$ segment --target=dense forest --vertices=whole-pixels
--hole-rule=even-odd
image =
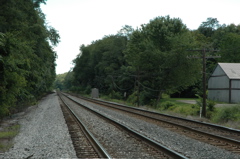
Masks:
[[[135,29],[130,26],[126,25],[115,35],[108,35],[99,40],[93,41],[89,46],[81,45],[79,55],[72,61],[75,65],[73,69],[67,73],[58,76],[55,82],[55,87],[60,89],[73,91],[81,93],[89,94],[92,88],[98,88],[101,94],[110,96],[112,98],[123,99],[125,94],[130,102],[138,104],[157,104],[161,98],[163,93],[174,96],[194,97],[196,94],[202,96],[202,58],[190,58],[194,56],[202,57],[201,52],[195,52],[192,50],[218,50],[218,52],[208,52],[207,55],[220,55],[222,58],[214,59],[207,59],[207,77],[211,73],[217,62],[240,62],[240,25],[230,24],[231,25],[220,24],[216,18],[209,18],[199,26],[198,30],[191,30],[178,18],[172,18],[168,16],[163,17],[157,17],[149,21],[149,24],[144,24],[139,28]]]
[[[44,94],[52,89],[52,84],[56,77],[55,70],[55,61],[57,54],[53,51],[53,47],[58,44],[60,37],[57,31],[52,27],[47,25],[45,21],[45,17],[40,8],[40,4],[45,2],[45,0],[1,0],[0,3],[0,117],[1,117],[12,112],[16,109],[27,103],[31,104]]]

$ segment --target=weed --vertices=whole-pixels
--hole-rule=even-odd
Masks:
[[[0,143],[0,152],[4,152],[9,150],[13,145],[12,143]]]
[[[134,104],[132,105],[137,105],[137,92],[136,91],[134,92],[130,95],[129,96],[127,100],[127,102]]]
[[[231,121],[240,121],[240,105],[235,105],[237,106],[226,107],[222,108],[218,108],[216,112],[214,114],[213,112],[212,118],[211,120],[216,123],[225,123]]]
[[[160,108],[162,110],[166,110],[175,105],[176,104],[170,101],[166,101],[168,102],[161,103]]]
[[[0,132],[0,138],[11,138],[15,136],[16,136],[17,132],[11,131],[7,131],[9,132]]]
[[[177,113],[182,114],[187,116],[190,115],[197,116],[199,113],[199,107],[196,105],[186,105],[182,106],[175,107],[175,109],[171,110],[175,113]]]
[[[8,150],[8,149],[12,147],[13,144],[11,140],[9,139],[11,139],[17,135],[19,131],[20,127],[20,125],[15,125],[8,127],[4,129],[4,130],[0,132],[0,152],[4,152]]]
[[[11,138],[15,137],[18,133],[19,131],[20,125],[16,125],[9,127],[5,130],[1,132],[0,133],[0,139],[5,138]]]

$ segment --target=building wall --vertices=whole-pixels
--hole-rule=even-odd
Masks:
[[[229,79],[228,77],[219,65],[218,65],[211,76],[208,81],[208,99],[211,100],[225,102],[229,102]]]
[[[219,65],[215,68],[215,69],[213,73],[212,72],[212,76],[227,75],[225,73]]]
[[[220,66],[217,66],[210,78],[209,77],[208,84],[208,99],[216,101],[227,102],[229,102],[229,93],[230,83],[229,85],[230,80]],[[233,79],[235,80],[231,80],[231,103],[240,103],[240,80],[238,79]]]
[[[240,90],[232,90],[231,93],[231,103],[240,103]]]
[[[231,94],[231,102],[234,103],[240,103],[240,81],[239,79],[235,80],[231,80],[231,89],[232,87]],[[239,90],[235,90],[238,89],[239,89]]]
[[[226,76],[222,76],[220,77],[210,77],[208,81],[208,88],[229,88],[229,78]]]
[[[208,99],[210,100],[224,102],[229,102],[229,90],[208,90]]]
[[[240,87],[240,80],[230,80],[232,81],[231,88],[235,88],[239,89]]]

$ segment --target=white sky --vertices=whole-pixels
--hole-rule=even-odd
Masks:
[[[79,53],[79,47],[83,44],[87,45],[94,41],[102,38],[106,35],[115,34],[125,25],[130,25],[135,29],[142,24],[149,23],[150,20],[158,16],[163,16],[170,15],[171,18],[180,18],[189,29],[197,29],[202,22],[206,21],[208,17],[217,18],[220,24],[229,24],[233,23],[237,25],[240,24],[240,0],[47,0],[45,5],[41,5],[41,8],[46,17],[48,24],[58,30],[61,37],[61,41],[55,49],[58,55],[56,71],[57,74],[68,72],[72,66],[72,61]]]

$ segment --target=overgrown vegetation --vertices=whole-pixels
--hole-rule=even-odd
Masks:
[[[240,129],[240,124],[239,126],[240,120],[240,105],[230,105],[226,104],[226,106],[218,107],[216,107],[217,102],[211,101],[207,101],[207,115],[208,121],[214,123],[235,128]],[[164,102],[162,103],[158,109],[161,113],[165,113],[177,115],[184,117],[191,116],[195,119],[199,119],[200,113],[200,107],[202,106],[201,101],[201,99],[195,99],[197,102],[197,104],[188,104],[180,102],[177,102],[182,99],[176,98],[169,98],[167,99],[163,99]]]
[[[235,105],[237,106],[232,106],[220,108],[219,107],[213,115],[212,120],[212,121],[218,123],[226,123],[236,121],[240,122],[240,105]],[[240,129],[240,126],[239,127]]]
[[[185,116],[199,116],[200,108],[198,104],[191,104],[180,102],[180,100],[188,100],[184,98],[163,98],[161,103],[158,105],[157,110],[158,110],[163,113],[180,114],[178,115]],[[198,99],[194,98],[196,99],[192,99],[190,100],[194,100],[198,101]]]
[[[55,60],[57,56],[52,47],[58,44],[60,38],[57,31],[53,27],[49,26],[45,23],[45,17],[40,8],[39,7],[40,3],[45,3],[45,0],[1,0],[0,3],[0,76],[0,118],[10,113],[14,110],[16,110],[21,103],[30,103],[34,102],[42,95],[52,89],[52,84],[55,79]]]

